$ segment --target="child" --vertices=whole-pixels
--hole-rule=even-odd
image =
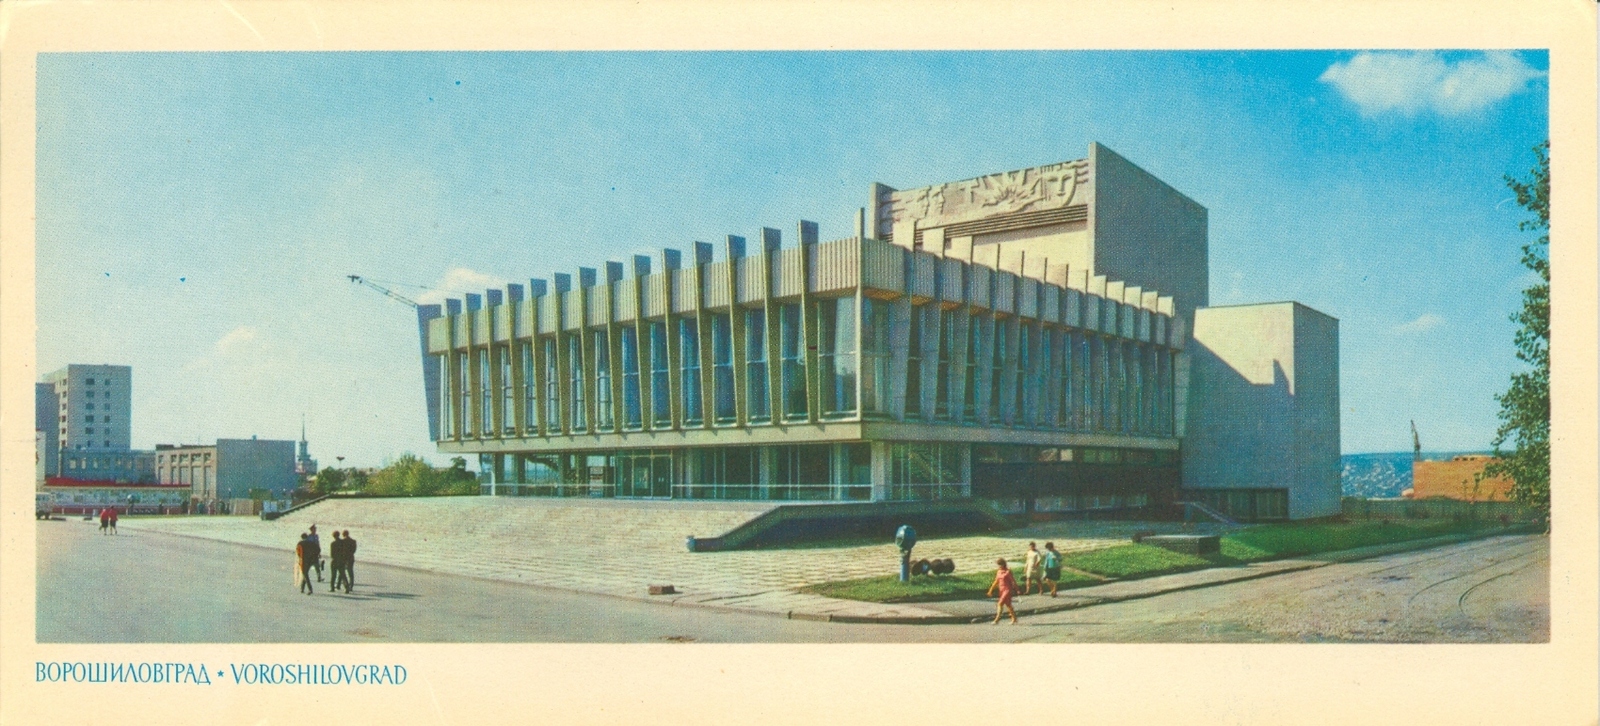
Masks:
[[[1046,551],[1042,558],[1042,562],[1044,571],[1043,582],[1049,584],[1051,597],[1057,597],[1057,588],[1061,573],[1062,556],[1055,548],[1052,541],[1045,544]]]
[[[1017,584],[1004,558],[999,558],[996,563],[998,567],[994,581],[985,596],[993,596],[997,589],[999,594],[997,605],[996,616],[991,624],[999,624],[1002,611],[1009,611],[1012,624],[1018,624],[1017,616],[1012,602],[1017,590]]]

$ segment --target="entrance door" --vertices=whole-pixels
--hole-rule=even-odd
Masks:
[[[666,454],[650,457],[652,464],[649,468],[651,473],[650,488],[650,496],[658,498],[671,498],[672,470],[671,457]]]

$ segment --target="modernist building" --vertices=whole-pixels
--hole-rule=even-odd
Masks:
[[[128,452],[131,447],[131,366],[73,364],[44,376],[44,381],[36,384],[36,430],[43,434],[45,476],[59,476],[62,472],[61,452]]]
[[[1126,509],[1200,498],[1240,518],[1263,519],[1333,514],[1338,504],[1337,321],[1298,305],[1266,306],[1253,314],[1208,308],[1207,210],[1097,143],[1086,159],[902,191],[875,184],[852,237],[823,243],[813,222],[801,222],[790,247],[775,229],[763,229],[753,242],[730,235],[720,247],[696,242],[690,259],[673,250],[536,281],[419,309],[430,428],[444,453],[480,455],[486,493],[714,499],[877,501],[978,497],[1038,510]]]
[[[297,473],[296,442],[284,440],[262,440],[253,439],[220,439],[210,445],[156,445],[155,460],[157,482],[166,485],[190,487],[192,500],[199,502],[213,502],[251,497],[253,489],[269,493],[267,498],[279,499],[288,497],[301,481]]]

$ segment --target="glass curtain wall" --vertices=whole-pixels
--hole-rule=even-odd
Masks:
[[[566,335],[567,369],[567,378],[571,424],[571,432],[585,432],[589,429],[585,394],[585,369],[582,336],[579,332]]]
[[[683,426],[697,426],[704,423],[700,357],[700,350],[697,321],[692,318],[683,318],[678,321],[680,335],[679,344],[681,365]]]
[[[867,414],[888,415],[891,411],[889,377],[890,351],[889,340],[889,322],[890,304],[870,298],[864,298],[862,302],[861,355],[862,366],[861,377],[861,410]]]
[[[712,328],[713,388],[714,422],[719,425],[733,424],[736,420],[735,401],[735,383],[733,365],[733,349],[731,315],[727,313],[715,313],[711,315]]]
[[[651,417],[652,425],[659,428],[666,428],[672,426],[670,375],[669,358],[667,346],[667,333],[665,323],[661,321],[651,321],[649,325],[649,356],[651,363],[651,392],[652,408]]]
[[[593,361],[595,376],[596,427],[598,431],[606,432],[615,431],[614,404],[612,385],[612,375],[609,330],[600,327],[592,335]]]
[[[516,392],[514,387],[512,351],[511,346],[496,346],[499,362],[500,382],[502,391],[501,396],[501,408],[499,417],[503,434],[509,436],[514,434],[516,429],[515,407],[516,397]]]
[[[782,305],[780,316],[780,336],[781,376],[783,387],[784,420],[806,420],[808,413],[807,386],[805,372],[805,343],[800,306],[797,302]]]
[[[640,362],[636,328],[629,326],[620,329],[620,344],[622,361],[623,430],[635,431],[642,428],[641,386],[640,379]]]
[[[759,309],[745,310],[746,381],[747,421],[752,424],[771,422],[765,310]]]
[[[822,416],[829,418],[844,418],[856,414],[856,339],[855,298],[850,298],[819,301],[819,360]]]

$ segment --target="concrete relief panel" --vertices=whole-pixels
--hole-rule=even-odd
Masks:
[[[910,190],[890,192],[883,213],[892,229],[908,222],[923,228],[938,227],[1000,215],[1060,208],[1070,205],[1079,195],[1079,188],[1089,182],[1089,161],[1085,159],[1007,172]]]

